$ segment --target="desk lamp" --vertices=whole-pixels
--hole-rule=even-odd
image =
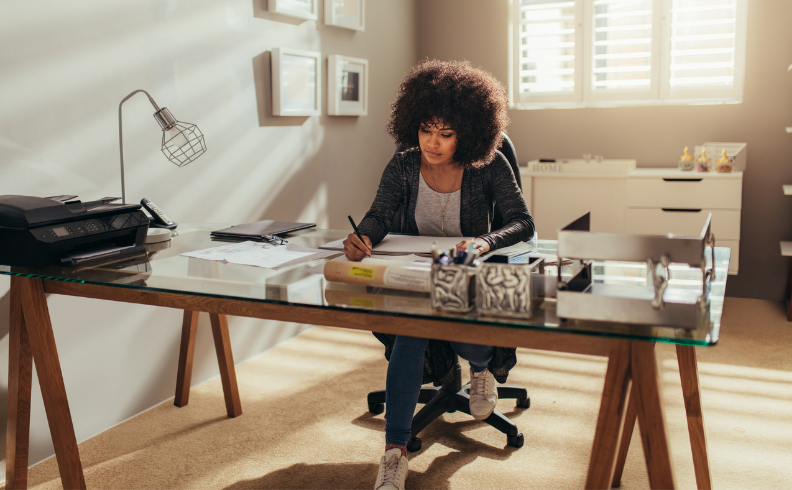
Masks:
[[[160,108],[149,94],[144,90],[135,90],[124,98],[119,105],[119,131],[122,201],[125,205],[124,162],[122,128],[122,106],[124,102],[139,92],[144,92],[156,110],[154,117],[162,128],[163,132],[161,150],[170,161],[179,167],[185,166],[203,154],[206,150],[204,136],[196,125],[188,123],[177,121],[166,107]]]

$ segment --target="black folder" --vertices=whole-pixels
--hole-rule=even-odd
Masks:
[[[316,224],[310,223],[287,222],[268,220],[264,220],[256,222],[243,224],[219,230],[212,231],[210,236],[221,238],[243,239],[256,240],[262,240],[268,235],[279,235],[316,226]]]

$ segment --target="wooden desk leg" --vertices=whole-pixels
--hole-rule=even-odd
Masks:
[[[616,462],[612,484],[613,489],[620,487],[622,477],[625,463],[635,426],[638,412],[637,403],[637,390],[633,389],[630,394],[622,433],[622,437]]]
[[[703,490],[712,490],[711,474],[709,466],[706,440],[701,406],[695,347],[678,345],[676,347],[686,413],[690,440],[692,451],[695,475],[698,489]]]
[[[674,489],[674,482],[664,418],[662,408],[656,358],[653,343],[638,341],[632,341],[632,361],[633,389],[637,390],[638,418],[651,489]]]
[[[602,489],[609,488],[612,481],[617,450],[619,443],[626,411],[627,403],[631,385],[631,341],[625,340],[613,340],[609,357],[604,386],[589,466],[586,484],[586,489]]]
[[[191,383],[191,377],[193,364],[197,326],[200,312],[188,310],[184,310],[182,332],[177,377],[175,399],[174,404],[178,407],[182,407],[188,405]]]
[[[22,292],[18,277],[11,277],[11,284],[8,387],[8,406],[6,452],[6,487],[10,490],[27,488],[29,445],[30,407],[32,380],[32,357],[28,334],[25,326],[22,308]]]
[[[41,279],[22,278],[16,277],[13,286],[21,285],[21,298],[24,321],[30,343],[32,355],[35,363],[63,487],[67,489],[77,488],[82,489],[86,487],[77,444],[70,412],[42,281]]]
[[[218,314],[210,313],[210,317],[215,347],[217,355],[227,411],[228,417],[235,417],[242,414],[241,404],[239,394],[228,327],[227,318],[225,314]]]

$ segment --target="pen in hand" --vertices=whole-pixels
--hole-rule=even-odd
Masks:
[[[356,235],[362,244],[365,246],[366,244],[361,235],[351,215],[348,215],[349,222],[350,222]],[[370,252],[365,255],[370,256]]]

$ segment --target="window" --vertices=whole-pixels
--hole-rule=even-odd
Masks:
[[[511,101],[517,108],[574,107],[625,104],[667,104],[720,102],[737,102],[741,101],[745,50],[746,0],[513,0]]]

